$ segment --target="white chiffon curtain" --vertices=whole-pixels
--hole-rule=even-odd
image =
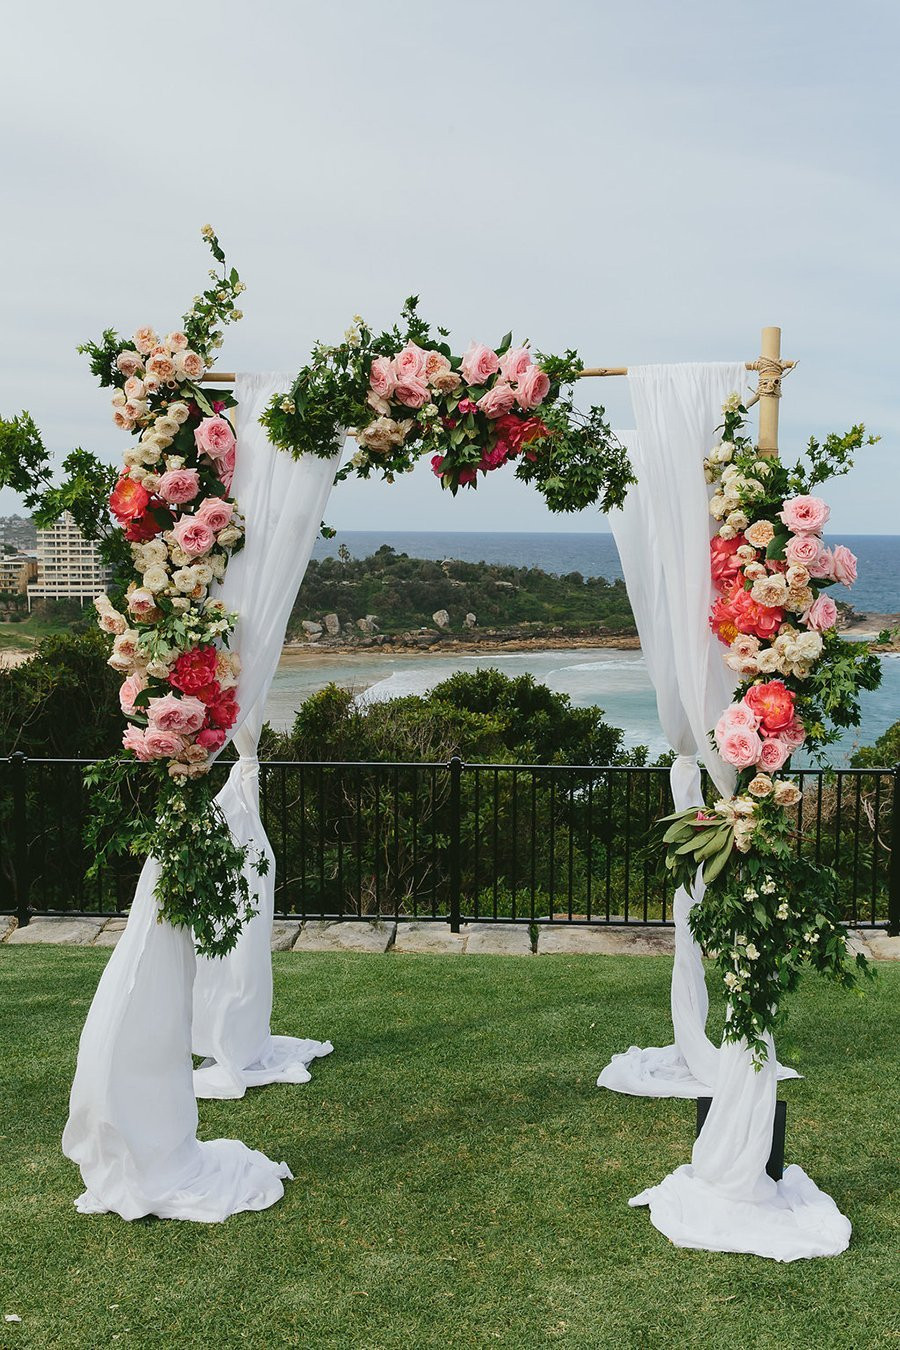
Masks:
[[[730,392],[745,390],[745,367],[734,363],[636,367],[628,375],[637,431],[628,438],[638,481],[629,492],[624,511],[611,519],[664,732],[677,753],[670,776],[676,810],[702,804],[698,759],[703,762],[720,793],[731,796],[735,777],[710,745],[708,733],[731,698],[734,683],[708,625],[711,590],[708,545],[710,521],[702,460],[721,421],[721,404]],[[850,1224],[798,1166],[789,1167],[778,1184],[764,1172],[771,1147],[777,1078],[797,1075],[778,1067],[772,1042],[766,1067],[757,1073],[745,1044],[714,1046],[706,1035],[707,998],[701,955],[687,922],[691,906],[703,896],[696,886],[694,900],[680,889],[674,901],[676,952],[672,983],[673,1046],[630,1050],[614,1057],[597,1080],[601,1086],[640,1096],[713,1096],[712,1106],[693,1150],[691,1162],[629,1202],[649,1206],[653,1224],[679,1246],[754,1253],[782,1260],[839,1253],[849,1241]]]
[[[194,983],[197,966],[190,932],[157,921],[157,863],[147,859],[125,930],[102,976],[82,1034],[62,1149],[80,1168],[86,1190],[76,1203],[82,1213],[113,1211],[130,1220],[147,1214],[214,1223],[237,1211],[263,1209],[279,1200],[290,1169],[236,1140],[199,1141],[191,1055]],[[280,654],[286,621],[332,485],[338,457],[293,459],[268,445],[257,419],[274,391],[289,386],[290,375],[239,376],[236,384],[238,453],[233,492],[247,520],[246,548],[232,559],[220,594],[242,615],[235,642],[243,664],[237,691],[241,712],[233,733],[241,756],[221,797],[236,836],[267,848],[258,815],[256,750],[266,693]],[[205,964],[197,1002],[197,1044],[217,1061],[214,1070],[235,1089],[274,1062],[284,1076],[300,1077],[306,1063],[330,1046],[270,1037],[271,973],[268,945],[272,910],[272,884],[253,873],[250,878],[260,896],[260,910],[246,931],[242,958]]]

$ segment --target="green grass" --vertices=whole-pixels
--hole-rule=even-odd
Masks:
[[[48,617],[38,611],[29,615],[20,622],[13,623],[9,622],[0,623],[0,650],[31,649],[45,638],[60,633],[72,631],[72,618]],[[90,616],[89,607],[85,612]]]
[[[276,956],[276,1029],[334,1039],[336,1054],[315,1066],[312,1084],[259,1089],[238,1103],[200,1102],[201,1138],[232,1134],[290,1164],[297,1178],[278,1207],[213,1226],[78,1216],[72,1207],[80,1179],[59,1149],[78,1034],[106,954],[88,949],[0,949],[3,1044],[0,1221],[0,1313],[18,1313],[21,1325],[0,1324],[0,1344],[75,1349],[118,1343],[140,1347],[442,1347],[699,1347],[716,1350],[897,1347],[898,1213],[892,1196],[898,1153],[896,1058],[900,969],[882,965],[879,983],[861,1000],[809,980],[796,998],[780,1049],[808,1077],[781,1088],[788,1103],[788,1152],[830,1193],[855,1224],[851,1249],[840,1258],[782,1265],[756,1258],[678,1250],[652,1228],[646,1210],[628,1210],[627,1198],[690,1157],[694,1104],[623,1098],[594,1088],[596,1074],[612,1052],[635,1042],[665,1044],[670,962],[662,958]]]

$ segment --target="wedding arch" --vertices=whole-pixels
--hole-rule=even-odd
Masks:
[[[212,1221],[280,1199],[288,1169],[235,1140],[198,1141],[196,1097],[237,1097],[266,1082],[302,1082],[331,1044],[271,1035],[274,862],[260,819],[257,741],[288,618],[333,483],[351,472],[393,478],[427,452],[442,486],[454,493],[508,463],[558,511],[600,502],[611,518],[664,730],[676,754],[670,777],[676,813],[660,825],[660,842],[677,882],[671,1047],[627,1050],[602,1071],[599,1085],[635,1095],[714,1098],[690,1162],[630,1202],[649,1205],[654,1224],[679,1245],[756,1253],[782,1260],[839,1253],[849,1242],[850,1223],[797,1165],[776,1182],[766,1175],[779,1075],[771,1036],[779,1008],[804,962],[846,984],[853,978],[834,875],[822,867],[801,876],[788,841],[798,790],[790,775],[790,754],[858,718],[858,690],[877,683],[877,660],[838,637],[828,586],[856,575],[851,553],[821,542],[828,509],[809,489],[849,465],[865,430],[809,444],[809,464],[787,468],[777,457],[778,400],[783,373],[779,329],[764,329],[762,355],[756,362],[585,369],[574,350],[554,358],[504,340],[457,355],[407,301],[400,326],[378,335],[357,318],[339,346],[318,346],[298,376],[222,374],[209,370],[243,286],[209,227],[203,231],[221,271],[166,338],[142,327],[127,346],[110,330],[84,348],[102,385],[111,387],[114,421],[135,438],[109,496],[117,527],[107,543],[121,582],[97,602],[99,625],[114,638],[110,664],[122,674],[123,756],[93,771],[97,861],[119,849],[147,855],[126,929],[104,972],[84,1028],[63,1146],[86,1182],[78,1209]],[[598,407],[579,414],[571,392],[577,379],[614,374],[628,379],[637,430],[615,437]],[[716,958],[729,1006],[722,1046],[706,1037],[707,997],[698,937]],[[77,452],[68,488],[45,490],[43,509],[85,506],[102,472]],[[207,770],[232,739],[239,756],[215,799]],[[21,463],[39,458],[30,426],[18,422]],[[748,407],[760,401],[758,444],[742,431]],[[710,806],[701,792],[701,762],[721,796]],[[345,469],[339,463],[348,433],[359,447]]]

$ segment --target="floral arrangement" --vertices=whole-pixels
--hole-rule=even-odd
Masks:
[[[728,1039],[747,1041],[759,1065],[765,1057],[764,1035],[773,1028],[783,1000],[807,965],[849,986],[866,960],[849,958],[836,874],[797,855],[792,812],[801,800],[801,789],[789,775],[791,756],[803,746],[814,755],[840,735],[839,728],[859,723],[859,693],[880,683],[880,663],[867,644],[844,641],[837,632],[838,610],[826,589],[836,583],[854,584],[857,560],[846,546],[827,547],[821,534],[829,518],[829,506],[809,489],[852,466],[852,453],[866,441],[862,425],[808,446],[808,463],[790,467],[760,454],[741,430],[746,411],[736,394],[726,402],[722,440],[704,462],[706,481],[713,486],[709,512],[719,524],[709,546],[715,598],[709,624],[727,650],[722,657],[740,679],[734,702],[723,712],[712,734],[721,758],[738,772],[735,796],[703,809],[676,813],[661,822],[667,866],[690,892],[700,867],[707,891],[690,913],[694,935],[717,959],[729,998]]]
[[[229,394],[211,404],[199,385],[223,337],[218,326],[242,317],[234,302],[244,286],[234,270],[229,271],[211,226],[202,231],[222,272],[211,271],[212,286],[195,299],[180,328],[161,338],[151,326],[138,328],[129,344],[108,329],[100,343],[83,346],[102,385],[112,387],[112,418],[132,438],[108,502],[124,542],[115,587],[95,599],[99,625],[113,640],[109,665],[123,676],[119,702],[128,723],[123,736],[126,764],[139,761],[155,774],[156,796],[152,829],[145,820],[131,851],[147,846],[161,864],[158,891],[161,918],[192,927],[199,951],[217,955],[231,948],[252,907],[243,870],[246,853],[235,845],[203,779],[239,712],[235,693],[240,663],[227,647],[237,619],[209,589],[224,577],[230,556],[243,545],[244,527],[237,504],[230,496],[237,443],[225,410],[234,403]],[[111,793],[114,810],[122,777],[103,767],[91,775],[92,784]]]
[[[342,428],[349,428],[360,448],[338,478],[354,473],[365,478],[377,469],[390,482],[426,454],[443,487],[455,494],[461,487],[476,488],[480,477],[514,462],[519,479],[535,483],[553,511],[578,510],[599,500],[604,510],[621,504],[632,477],[627,457],[605,422],[602,407],[583,414],[575,409],[570,390],[583,366],[574,350],[559,358],[533,353],[527,344],[514,346],[509,332],[495,348],[473,342],[463,355],[453,355],[442,327],[434,334],[418,313],[415,296],[403,307],[402,324],[376,335],[358,315],[339,346],[316,345],[311,363],[300,371],[291,388],[273,398],[262,420],[273,442],[293,454],[330,455]]]

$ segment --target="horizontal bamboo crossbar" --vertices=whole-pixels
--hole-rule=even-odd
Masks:
[[[628,372],[628,366],[618,367],[592,367],[583,369],[580,373],[580,378],[626,376]],[[237,373],[209,371],[203,378],[202,383],[233,383]],[[797,364],[793,361],[783,361],[782,365],[783,369],[791,369]],[[752,370],[756,368],[756,362],[745,362],[745,369]]]

